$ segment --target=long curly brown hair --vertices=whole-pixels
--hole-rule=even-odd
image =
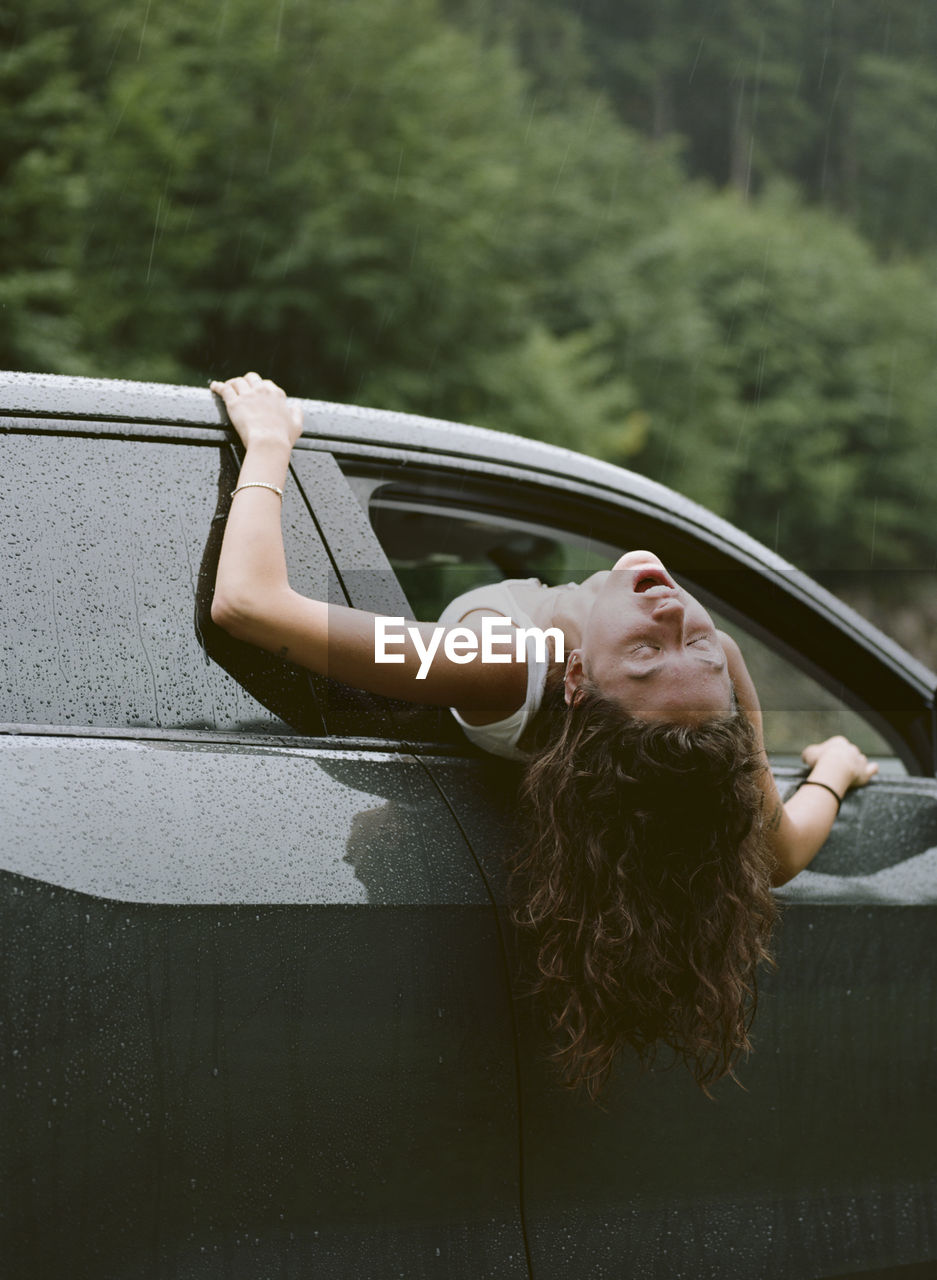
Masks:
[[[756,968],[766,958],[777,907],[770,892],[772,862],[761,834],[760,762],[753,727],[737,705],[730,717],[696,726],[644,723],[631,718],[591,686],[583,686],[572,708],[564,707],[561,685],[555,680],[526,745],[533,751],[522,789],[522,841],[513,874],[514,920],[531,942],[532,987],[546,1013],[554,1041],[553,1057],[562,1083],[585,1089],[594,1101],[605,1084],[619,1050],[630,1044],[647,1067],[661,1045],[669,1046],[687,1065],[704,1092],[750,1051],[749,1030],[757,1002]]]

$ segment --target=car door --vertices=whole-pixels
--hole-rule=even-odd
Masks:
[[[534,574],[551,583],[582,577],[632,545],[650,545],[739,638],[764,702],[767,744],[782,792],[797,786],[800,747],[836,732],[847,733],[881,762],[875,783],[847,797],[829,840],[811,869],[783,890],[776,969],[763,972],[753,1057],[709,1099],[663,1057],[648,1075],[624,1059],[600,1107],[560,1092],[550,1079],[543,1037],[530,1001],[517,991],[523,1106],[524,1209],[534,1277],[801,1277],[918,1274],[917,1265],[937,1259],[937,1114],[935,1070],[937,1059],[937,784],[933,776],[933,677],[783,564],[744,537],[709,528],[674,494],[669,509],[628,495],[627,476],[617,497],[578,481],[572,459],[566,477],[438,454],[375,455],[350,450],[343,464],[419,617],[437,616],[447,597],[485,580]],[[504,895],[504,862],[513,834],[518,769],[466,749],[462,757],[435,755],[431,768],[498,893]]]
[[[474,854],[430,775],[388,727],[388,709],[226,639],[207,617],[213,569],[237,462],[206,392],[159,404],[159,390],[11,378],[4,382],[2,465],[9,501],[2,508],[5,572],[0,808],[4,830],[0,877],[0,1079],[3,1275],[12,1277],[401,1275],[527,1276],[520,1212],[514,1031],[499,922]],[[348,600],[295,477],[284,499],[284,532],[295,587]]]

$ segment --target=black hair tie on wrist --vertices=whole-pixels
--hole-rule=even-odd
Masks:
[[[822,782],[810,779],[807,779],[799,784],[798,789],[805,785],[811,785],[821,787],[832,795],[837,800],[837,814],[842,804],[842,799],[836,791],[830,786]]]

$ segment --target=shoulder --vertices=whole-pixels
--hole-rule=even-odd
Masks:
[[[470,726],[483,726],[502,721],[524,706],[527,690],[527,670],[525,656],[518,660],[512,646],[500,646],[496,661],[483,662],[480,643],[474,680],[467,678],[454,705],[461,718]],[[512,619],[490,608],[482,607],[471,610],[461,618],[457,625],[476,633],[481,641],[485,618],[500,618],[507,625],[517,627]]]

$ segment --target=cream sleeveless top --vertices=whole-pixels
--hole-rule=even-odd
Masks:
[[[526,640],[527,656],[527,689],[524,703],[504,719],[485,725],[470,725],[463,719],[455,708],[449,709],[468,739],[486,751],[505,758],[522,761],[528,756],[517,747],[518,741],[536,713],[542,701],[549,661],[537,657],[535,636],[528,636]],[[532,628],[536,625],[528,613],[519,603],[512,589],[518,585],[544,587],[537,578],[510,579],[472,589],[456,597],[444,610],[439,619],[440,624],[448,627],[455,626],[469,613],[478,609],[488,609],[504,615],[521,628]]]

